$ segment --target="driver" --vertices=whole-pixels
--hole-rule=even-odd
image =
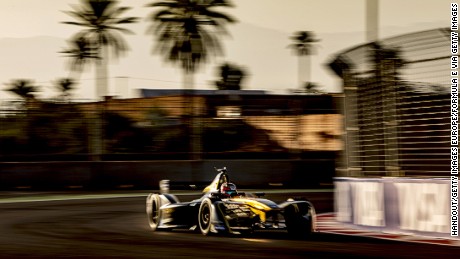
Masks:
[[[221,186],[220,192],[223,197],[231,197],[237,195],[237,189],[235,184],[231,183],[223,183]]]

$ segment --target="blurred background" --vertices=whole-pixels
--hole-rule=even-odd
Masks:
[[[87,1],[67,0],[37,4],[33,1],[1,1],[2,16],[16,22],[3,23],[0,45],[2,70],[0,76],[3,86],[0,96],[0,187],[8,188],[41,186],[48,189],[55,185],[81,187],[87,186],[149,188],[165,177],[182,182],[203,182],[209,180],[214,166],[225,166],[238,173],[242,186],[332,187],[333,176],[446,176],[450,174],[449,164],[450,56],[450,1],[302,1],[290,0],[279,9],[280,1],[164,1],[136,1],[135,5],[125,1]]]

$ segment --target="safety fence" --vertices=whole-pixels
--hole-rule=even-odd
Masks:
[[[338,172],[338,176],[449,176],[450,170],[450,29],[437,29],[403,35],[365,44],[345,51],[337,56],[330,66],[337,74],[343,78],[345,99],[344,113],[345,117],[345,150]]]

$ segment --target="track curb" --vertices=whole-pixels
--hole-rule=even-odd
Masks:
[[[431,237],[427,236],[413,235],[397,233],[390,233],[371,231],[353,228],[349,226],[336,221],[335,218],[335,213],[331,212],[329,213],[325,213],[317,214],[317,230],[319,233],[323,233],[339,235],[354,236],[364,237],[388,240],[404,242],[424,243],[425,244],[442,245],[460,247],[460,240],[438,237]]]

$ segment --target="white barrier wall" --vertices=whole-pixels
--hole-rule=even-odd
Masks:
[[[335,191],[334,204],[337,221],[352,225],[357,228],[385,232],[424,235],[428,236],[451,237],[451,196],[450,179],[418,179],[396,178],[334,178]]]

